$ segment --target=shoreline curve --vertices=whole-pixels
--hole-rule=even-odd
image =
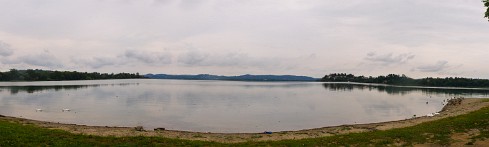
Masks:
[[[293,131],[289,131],[271,132],[271,134],[259,133],[212,133],[194,132],[174,130],[161,130],[153,131],[141,130],[141,128],[127,127],[92,126],[58,123],[6,116],[0,115],[0,120],[14,122],[27,125],[29,124],[45,128],[64,130],[76,134],[80,134],[102,136],[114,136],[118,137],[129,136],[148,136],[194,140],[211,141],[227,143],[234,143],[250,141],[269,141],[291,139],[298,139],[322,137],[340,134],[366,132],[378,130],[387,130],[397,128],[402,128],[417,125],[422,123],[460,115],[469,113],[480,109],[484,107],[489,107],[489,102],[487,99],[473,98],[459,98],[450,100],[448,104],[443,107],[439,114],[431,117],[425,116],[402,120],[375,123],[343,125]]]

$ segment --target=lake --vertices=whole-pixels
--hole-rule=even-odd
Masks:
[[[489,89],[452,89],[416,87],[402,87],[353,83],[292,82],[254,82],[220,81],[175,80],[140,79],[122,80],[64,81],[34,82],[0,82],[0,114],[4,115],[45,121],[97,126],[125,126],[129,127],[142,126],[147,130],[160,127],[172,130],[231,133],[243,132],[283,131],[298,130],[341,125],[380,122],[405,119],[440,111],[445,104],[444,100],[454,97],[488,97]],[[62,111],[69,108],[71,111]]]

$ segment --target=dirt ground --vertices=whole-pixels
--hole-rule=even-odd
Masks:
[[[439,114],[432,117],[428,117],[426,116],[403,120],[378,123],[349,125],[345,125],[296,131],[291,131],[273,132],[272,134],[254,133],[209,133],[191,132],[171,130],[162,130],[154,131],[140,130],[136,128],[126,127],[91,126],[68,124],[64,124],[40,121],[4,116],[0,115],[0,119],[25,124],[32,124],[43,127],[53,129],[59,129],[78,134],[105,136],[159,136],[169,138],[176,138],[192,140],[199,140],[232,143],[237,142],[275,140],[312,138],[356,132],[366,132],[376,130],[386,130],[396,128],[400,128],[412,126],[425,122],[432,121],[444,118],[468,113],[489,106],[489,102],[485,102],[480,99],[465,98],[458,102],[447,104]],[[465,133],[455,134],[452,137],[455,141],[460,140],[461,145],[455,142],[454,146],[464,146],[464,143],[467,143],[470,137],[477,133],[477,131],[473,131]],[[489,142],[476,142],[474,145],[489,146]]]

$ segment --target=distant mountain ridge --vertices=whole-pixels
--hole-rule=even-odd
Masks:
[[[193,80],[219,80],[240,81],[317,81],[320,79],[306,76],[286,75],[250,75],[250,74],[235,76],[228,76],[212,75],[208,74],[188,75],[180,75],[160,74],[147,74],[143,77],[154,79],[172,79]]]

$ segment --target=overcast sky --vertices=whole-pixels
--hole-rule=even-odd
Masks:
[[[52,0],[0,0],[0,70],[33,68],[55,70],[72,70],[94,72],[136,72],[143,73],[194,74],[205,73],[221,75],[258,74],[289,74],[321,77],[326,74],[340,72],[374,76],[392,73],[403,74],[413,77],[421,77],[434,76],[438,77],[455,76],[489,78],[489,22],[483,16],[485,8],[480,0],[320,0],[70,0],[66,1]]]

